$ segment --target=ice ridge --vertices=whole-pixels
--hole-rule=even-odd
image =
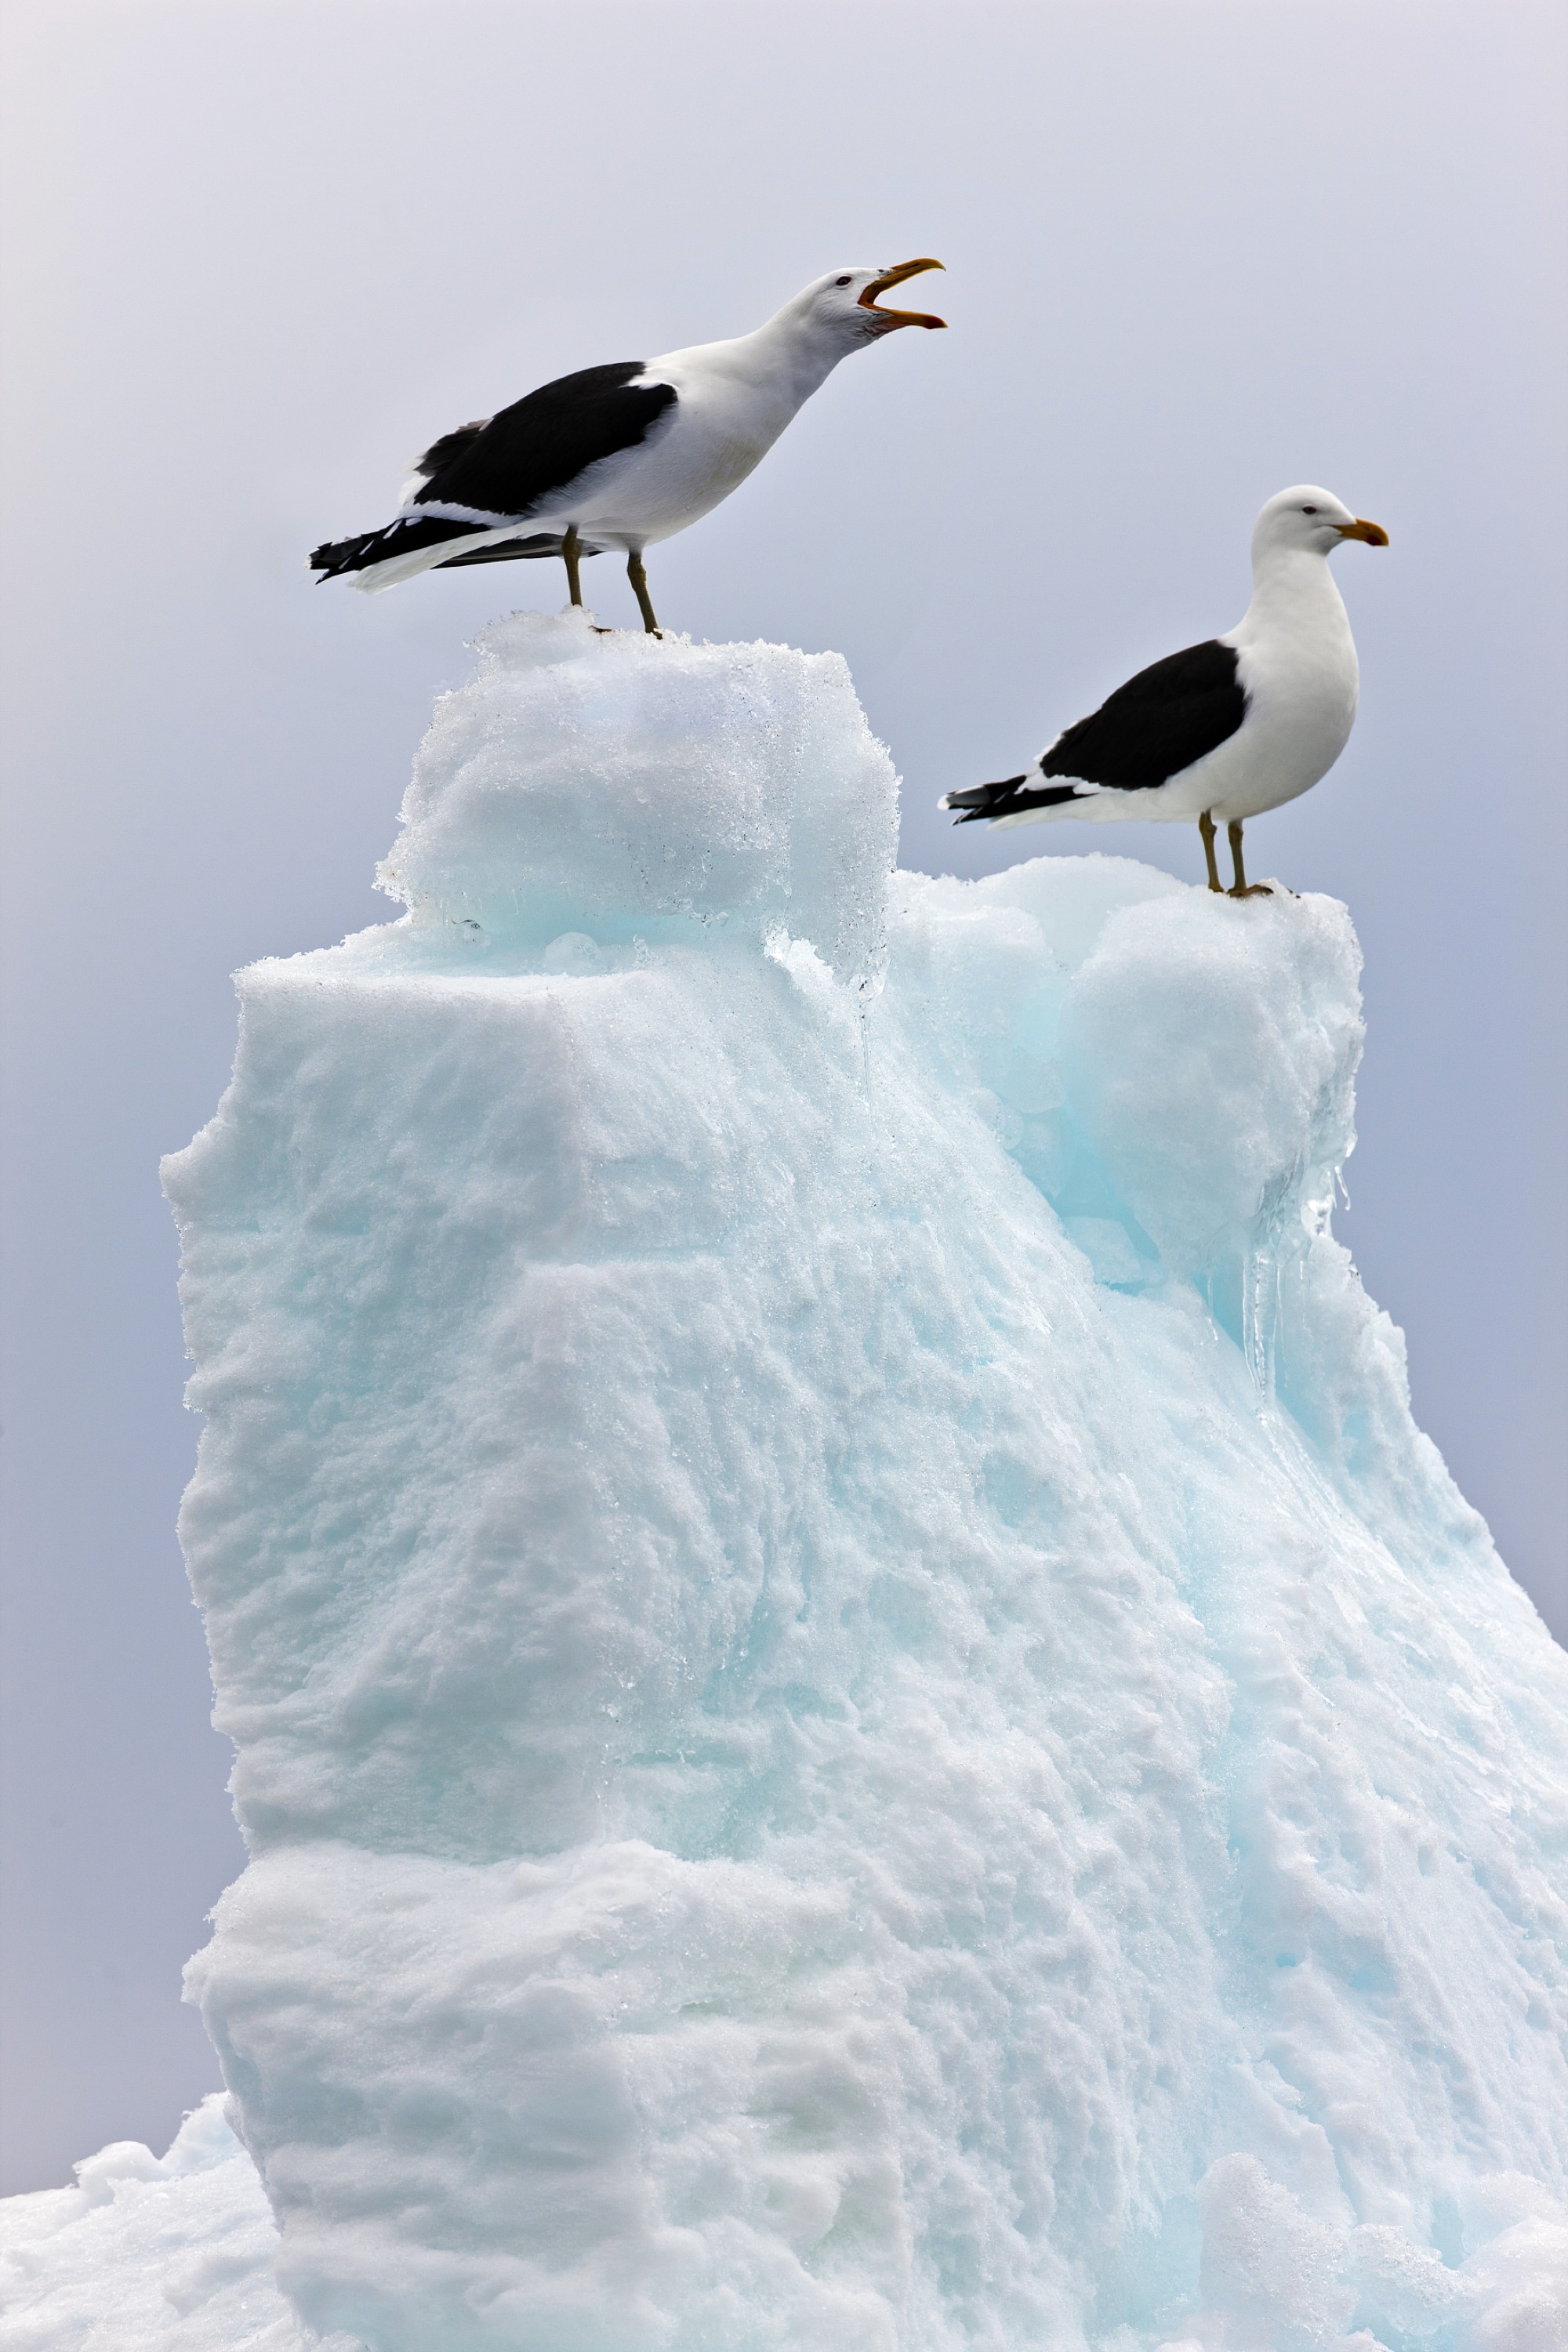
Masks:
[[[836,656],[594,635],[581,622],[521,616],[487,634],[478,675],[440,706],[383,873],[407,912],[335,948],[246,971],[236,1075],[213,1123],[169,1164],[203,1446],[182,1522],[251,1857],[189,1973],[279,2230],[279,2326],[411,2352],[1542,2352],[1568,2342],[1568,1667],[1410,1416],[1402,1344],[1331,1232],[1333,1181],[1352,1142],[1360,959],[1346,909],[1321,897],[1221,903],[1126,859],[1048,857],[976,884],[895,872],[896,782]],[[66,2332],[76,2218],[28,2286],[29,2347],[166,2340]]]

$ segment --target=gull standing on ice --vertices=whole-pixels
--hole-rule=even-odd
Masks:
[[[420,484],[387,527],[316,548],[310,563],[323,580],[351,574],[359,588],[375,591],[429,569],[559,555],[565,561],[571,603],[581,605],[580,562],[610,548],[623,551],[647,631],[658,633],[642,558],[644,549],[698,520],[738,487],[843,357],[901,327],[943,328],[944,320],[928,314],[879,307],[877,297],[942,263],[923,257],[881,270],[860,268],[828,274],[813,282],[752,334],[643,360],[595,367],[552,381],[490,417],[460,427],[435,442],[415,466]]]
[[[1305,484],[1280,491],[1262,507],[1252,534],[1253,596],[1243,620],[1225,635],[1188,647],[1145,668],[1112,694],[1098,711],[1064,730],[1023,775],[945,794],[938,804],[963,824],[985,819],[1003,827],[1057,819],[1197,821],[1203,836],[1210,890],[1222,890],[1215,853],[1216,822],[1226,824],[1235,873],[1232,897],[1268,891],[1266,884],[1247,885],[1242,853],[1243,822],[1302,794],[1329,771],[1348,741],[1357,709],[1359,673],[1348,617],[1326,559],[1346,539],[1385,547],[1388,535],[1379,525],[1359,519],[1326,490]]]

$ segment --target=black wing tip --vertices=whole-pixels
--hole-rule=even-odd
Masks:
[[[487,529],[482,523],[405,512],[380,530],[320,546],[310,554],[310,568],[321,574],[321,582],[367,569],[385,560],[476,535]]]
[[[989,821],[1033,808],[1057,805],[1082,795],[1075,786],[1029,789],[1030,771],[1010,778],[947,793],[938,802],[939,808],[953,814],[955,824]]]
[[[310,571],[319,575],[316,584],[325,584],[327,581],[363,567],[366,549],[381,537],[380,532],[360,535],[337,542],[324,542],[311,551],[308,561]]]

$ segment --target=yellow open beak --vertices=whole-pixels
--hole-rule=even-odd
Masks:
[[[933,315],[884,308],[875,299],[886,290],[921,273],[945,268],[940,261],[931,258],[916,258],[896,266],[868,284],[858,299],[859,305],[876,311],[879,317],[901,326],[919,326],[930,329],[945,328],[946,321]]]
[[[1344,540],[1355,540],[1375,547],[1385,547],[1390,543],[1387,532],[1376,523],[1358,518],[1352,524],[1340,527],[1340,539]]]

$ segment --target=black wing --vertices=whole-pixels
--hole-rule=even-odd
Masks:
[[[426,480],[470,447],[475,440],[485,431],[490,419],[480,419],[459,427],[439,437],[415,463],[412,471]]]
[[[1074,778],[1109,789],[1133,791],[1155,788],[1218,747],[1240,728],[1247,711],[1247,695],[1238,679],[1237,650],[1214,639],[1186,648],[1151,666],[1117,689],[1099,710],[1065,730],[1040,759],[1043,775]]]
[[[668,383],[633,386],[647,363],[630,361],[578,372],[541,387],[479,425],[464,427],[435,443],[419,467],[434,461],[434,468],[413,503],[440,503],[522,519],[597,461],[643,442],[656,423],[677,402],[675,388]]]
[[[1027,774],[947,794],[939,805],[956,812],[956,823],[988,820],[1091,797],[1068,783],[1036,786],[1035,777],[1064,777],[1107,790],[1134,791],[1155,788],[1217,747],[1238,730],[1247,713],[1247,693],[1238,681],[1237,651],[1212,639],[1183,650],[1146,668],[1116,690],[1098,711],[1065,730]]]

